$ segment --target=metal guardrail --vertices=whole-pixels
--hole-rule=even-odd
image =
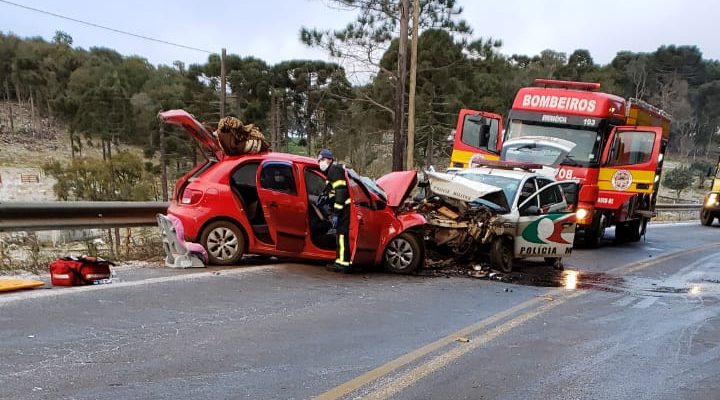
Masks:
[[[159,213],[166,213],[169,203],[164,202],[17,202],[0,202],[0,232],[19,231],[32,231],[62,229],[85,229],[123,227],[152,226],[156,225],[155,215]],[[699,211],[703,204],[656,204],[656,211]]]
[[[125,227],[150,226],[157,224],[155,217],[157,213],[166,213],[169,203],[165,202],[134,202],[115,201],[111,202],[0,202],[0,232],[17,231],[32,231],[62,229],[83,229]]]
[[[656,211],[700,211],[702,207],[702,204],[656,204]]]

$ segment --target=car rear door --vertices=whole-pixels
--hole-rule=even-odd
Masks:
[[[539,179],[538,184],[542,186],[538,191],[523,201],[518,207],[519,216],[514,244],[515,257],[549,257],[553,258],[566,256],[571,253],[574,239],[576,223],[574,209],[574,204],[569,204],[564,195],[562,188],[575,183],[566,181],[562,182],[546,183]]]
[[[298,175],[297,170],[291,162],[281,161],[264,161],[258,174],[258,195],[268,227],[271,236],[276,245],[277,250],[296,253],[300,253],[304,250],[308,229],[307,210],[307,202],[305,197],[300,195],[298,189]]]

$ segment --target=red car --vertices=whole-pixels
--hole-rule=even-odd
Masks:
[[[308,157],[272,152],[252,155],[230,156],[224,154],[216,138],[211,131],[184,110],[169,110],[159,115],[165,123],[181,126],[195,139],[206,154],[207,161],[198,165],[177,182],[168,212],[183,221],[186,240],[200,243],[208,250],[210,263],[224,265],[237,263],[245,253],[331,261],[335,260],[335,237],[328,214],[315,203],[326,185],[325,175],[320,171],[317,161]],[[402,209],[402,204],[416,184],[416,173],[412,171],[396,172],[383,177],[376,183],[347,169],[347,180],[352,201],[351,206],[350,239],[353,265],[382,265],[392,272],[409,273],[419,268],[425,259],[421,230],[426,221],[420,214]]]

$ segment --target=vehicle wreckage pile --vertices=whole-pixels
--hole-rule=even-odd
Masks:
[[[424,194],[414,207],[427,218],[426,236],[429,249],[444,258],[450,256],[454,263],[460,260],[466,261],[489,262],[489,244],[497,235],[502,233],[504,219],[501,215],[509,212],[501,189],[452,174],[428,172],[425,179],[421,180],[420,185]]]

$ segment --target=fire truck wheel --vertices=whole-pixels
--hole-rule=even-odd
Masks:
[[[700,214],[700,218],[702,225],[707,226],[711,226],[715,218],[714,214],[709,210],[703,209]]]
[[[604,229],[586,229],[584,236],[584,243],[586,247],[591,248],[597,248],[600,246],[602,239],[604,235]]]
[[[643,218],[628,222],[624,225],[618,225],[616,228],[616,233],[615,237],[617,242],[638,242],[641,238],[647,224],[647,220]]]
[[[498,237],[493,240],[491,247],[491,263],[494,269],[496,269],[504,273],[510,273],[512,270],[514,256],[512,246],[510,241],[504,238]]]
[[[591,226],[585,229],[584,236],[584,245],[589,248],[597,248],[601,245],[605,232],[604,216],[597,217],[597,215],[593,220],[593,222]]]

